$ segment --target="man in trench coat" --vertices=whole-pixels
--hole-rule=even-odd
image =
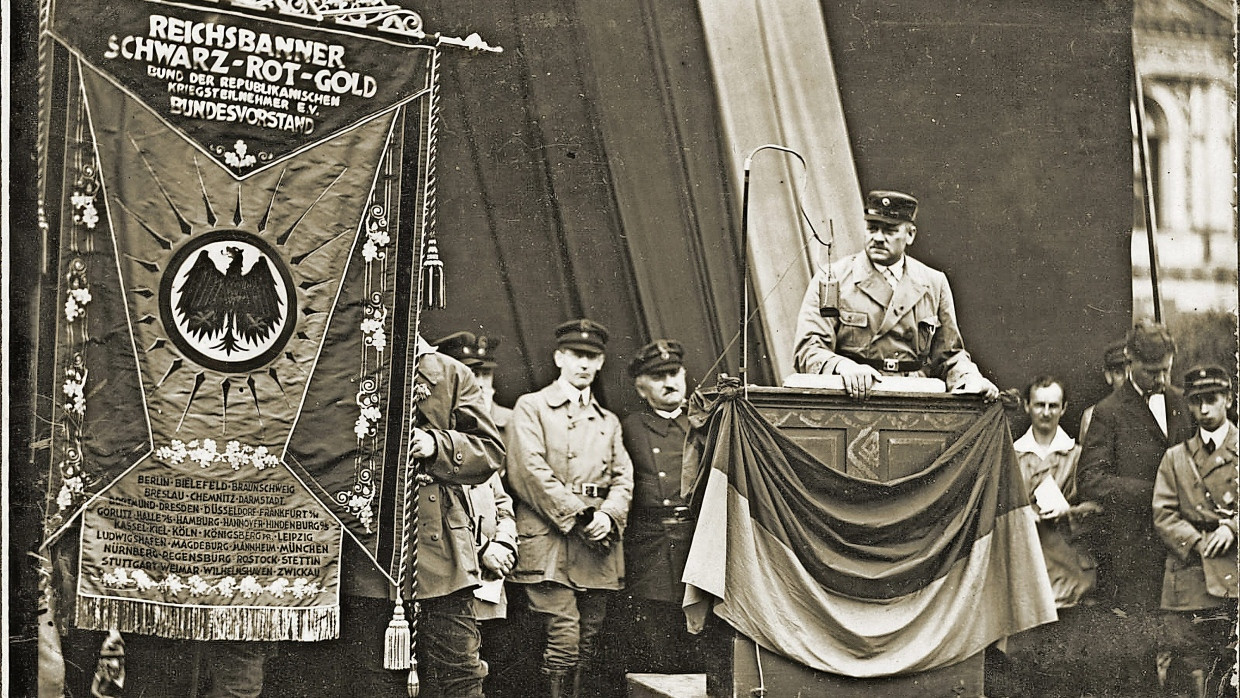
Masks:
[[[557,698],[577,695],[594,658],[610,592],[624,587],[624,557],[621,541],[633,490],[632,464],[623,444],[619,419],[599,404],[590,388],[605,359],[607,328],[594,321],[582,319],[564,323],[556,329],[557,348],[554,357],[561,374],[550,386],[517,399],[508,433],[507,475],[512,493],[517,499],[518,561],[511,580],[525,585],[531,609],[545,618],[546,641],[541,670],[546,684],[538,694]]]

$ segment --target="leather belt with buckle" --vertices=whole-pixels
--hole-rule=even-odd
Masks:
[[[574,483],[568,486],[572,493],[590,497],[605,498],[610,490],[608,486],[595,483]]]
[[[665,509],[665,513],[664,520],[670,522],[670,521],[679,522],[688,522],[694,520],[691,508],[687,506],[678,506]]]
[[[909,360],[903,361],[891,358],[879,359],[872,359],[857,357],[847,357],[854,361],[861,364],[870,366],[879,370],[891,373],[910,373],[922,370],[923,366],[922,362]]]
[[[687,506],[673,506],[659,507],[644,507],[633,510],[633,518],[640,518],[646,520],[658,519],[661,524],[672,524],[695,521],[691,508]]]

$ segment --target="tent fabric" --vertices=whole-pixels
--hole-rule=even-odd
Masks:
[[[816,266],[860,250],[864,233],[861,193],[821,7],[816,0],[729,0],[699,4],[727,148],[728,163],[736,182],[742,182],[746,159],[764,144],[780,144],[796,151],[807,161],[804,168],[791,157],[772,150],[754,154],[750,169],[749,244],[752,289],[762,305],[762,328],[773,351],[769,358],[778,377],[793,373],[792,334],[803,293]],[[822,241],[833,242],[830,250],[814,240],[814,230]],[[803,207],[813,229],[803,220],[798,207]],[[737,31],[737,26],[752,27],[755,31]]]
[[[992,405],[925,471],[887,483],[857,479],[818,461],[764,420],[738,389],[724,389],[710,407],[709,416],[690,436],[701,444],[701,473],[693,499],[699,520],[683,580],[688,586],[684,608],[691,627],[700,627],[710,609],[756,643],[818,670],[860,678],[924,671],[965,660],[994,641],[1056,619],[1053,596],[1038,543],[1034,519],[1023,493],[1003,407]]]
[[[722,370],[737,375],[740,295],[741,160],[756,145],[779,141],[804,153],[813,168],[837,162],[834,154],[812,152],[834,119],[825,99],[830,78],[836,85],[858,188],[811,168],[805,190],[806,210],[821,234],[833,218],[838,238],[849,214],[833,204],[866,189],[901,188],[920,197],[919,234],[911,253],[950,277],[966,342],[979,366],[1002,387],[1020,385],[1041,370],[1064,371],[1076,397],[1068,417],[1107,392],[1096,362],[1107,343],[1123,333],[1130,321],[1131,144],[1127,125],[1131,3],[1066,0],[983,9],[965,0],[894,5],[886,0],[832,1],[800,12],[801,3],[538,0],[427,0],[418,9],[439,32],[463,34],[475,31],[505,52],[445,63],[437,230],[447,272],[448,308],[427,315],[428,337],[466,328],[502,337],[495,383],[503,405],[551,381],[554,325],[582,313],[612,329],[608,360],[595,386],[606,406],[622,414],[642,407],[622,368],[649,338],[682,339],[691,384]],[[764,298],[770,286],[752,289],[749,381],[770,386],[784,375],[772,357],[791,349],[767,331],[792,331],[793,323],[780,324],[778,302],[799,303],[810,269],[802,228],[786,201],[767,218],[754,212],[754,279],[791,268],[779,294]],[[768,183],[777,193],[799,187],[799,165],[782,155],[765,152],[754,159],[752,205],[765,206]],[[747,90],[785,51],[807,55],[796,91]],[[762,108],[772,130],[760,132],[736,110]],[[811,117],[804,133],[787,126],[795,107]],[[762,237],[777,224],[786,237]]]

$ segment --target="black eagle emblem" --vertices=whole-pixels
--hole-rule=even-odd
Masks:
[[[199,341],[223,334],[215,348],[229,354],[237,350],[241,340],[250,345],[266,340],[283,317],[281,300],[277,292],[276,281],[267,258],[260,256],[247,273],[242,274],[243,252],[241,248],[229,246],[225,252],[232,258],[227,268],[222,274],[211,260],[206,250],[202,250],[179,288],[181,293],[175,307],[189,334]]]

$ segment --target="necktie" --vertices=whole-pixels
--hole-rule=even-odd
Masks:
[[[1212,454],[1216,448],[1215,443],[1211,440],[1207,440],[1204,444],[1204,448],[1207,454]]]
[[[898,281],[895,276],[894,273],[889,266],[884,266],[880,268],[885,281],[894,289],[898,285]]]

